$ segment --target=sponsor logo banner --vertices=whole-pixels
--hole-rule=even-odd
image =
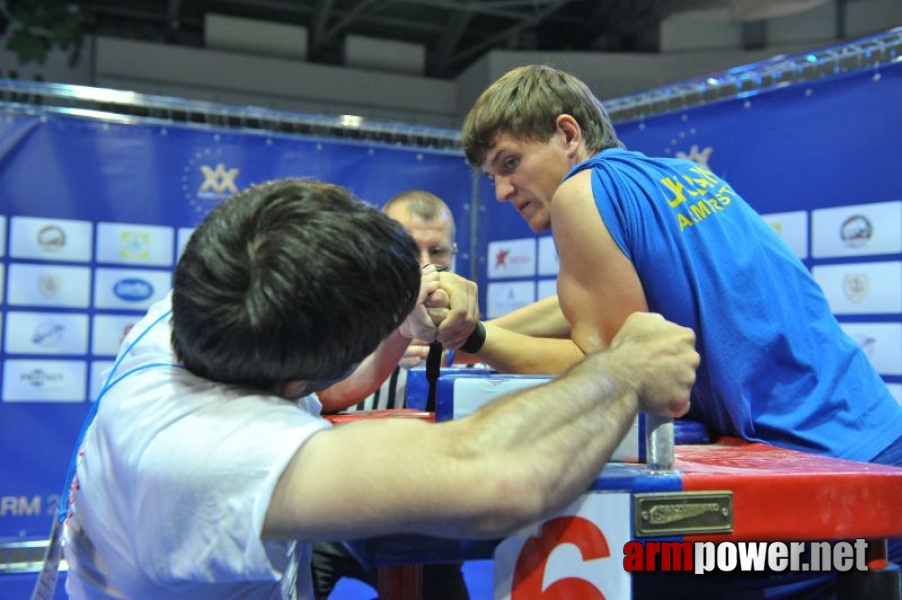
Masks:
[[[2,400],[6,402],[84,402],[86,387],[86,363],[82,361],[56,360],[29,360],[12,359],[4,361],[4,374],[2,390]]]
[[[762,215],[763,220],[770,226],[798,258],[805,259],[808,255],[808,214],[804,211],[794,211],[796,212],[774,213]]]
[[[16,306],[23,305],[81,308],[88,308],[90,301],[90,281],[91,271],[86,267],[51,265],[9,264],[7,304]]]
[[[58,219],[47,219],[15,216],[10,218],[10,246],[9,253],[11,257],[68,262],[89,262],[92,257],[92,222]]]
[[[96,356],[108,355],[113,356],[117,355],[122,342],[135,323],[139,321],[142,315],[95,315],[93,319],[91,353]]]
[[[7,354],[46,354],[83,355],[87,353],[88,317],[84,314],[77,314],[45,312],[9,311],[7,315],[5,350]]]
[[[538,273],[540,276],[545,275],[557,275],[559,271],[559,258],[554,241],[553,237],[547,236],[538,239]]]
[[[171,287],[171,276],[170,272],[143,270],[109,269],[99,268],[96,272],[95,279],[94,302],[95,307],[107,309],[146,309],[166,295]]]
[[[537,301],[557,294],[556,280],[543,280],[538,280],[537,289]]]
[[[902,312],[902,262],[887,262],[860,263],[836,265],[817,266],[811,269],[814,278],[824,291],[833,313],[838,314],[886,314]]]
[[[859,344],[874,367],[882,375],[902,375],[902,323],[841,323],[842,329]]]
[[[488,283],[487,288],[487,318],[493,318],[501,316],[511,311],[531,303],[535,301],[535,283],[531,281],[522,282]]]
[[[490,242],[488,246],[488,278],[531,277],[536,275],[536,240],[532,238]]]
[[[820,209],[812,211],[812,255],[817,258],[887,254],[897,254],[902,252],[902,201],[887,202]]]
[[[96,261],[104,263],[135,264],[155,266],[171,266],[173,262],[173,253],[174,231],[171,227],[107,223],[97,223],[97,238]]]

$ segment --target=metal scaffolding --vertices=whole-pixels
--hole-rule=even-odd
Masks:
[[[330,116],[288,112],[248,106],[237,106],[83,86],[0,79],[0,108],[6,111],[28,112],[51,111],[123,122],[185,123],[263,133],[295,134],[438,149],[459,150],[461,146],[460,132],[456,130],[374,121],[354,116]],[[791,56],[782,56],[657,88],[639,94],[603,101],[614,123],[644,118],[657,114],[754,94],[803,82],[881,67],[902,60],[902,26],[883,33],[824,49]]]
[[[885,65],[902,61],[902,26],[886,32],[832,47],[793,56],[777,56],[767,60],[680,82],[638,94],[602,102],[615,123],[639,119],[658,114],[734,98],[748,96],[799,83],[871,69],[876,70]]]

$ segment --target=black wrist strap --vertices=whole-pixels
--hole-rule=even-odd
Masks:
[[[476,327],[463,344],[459,348],[460,351],[471,354],[477,353],[484,345],[486,338],[486,329],[484,325],[481,321],[478,321]]]

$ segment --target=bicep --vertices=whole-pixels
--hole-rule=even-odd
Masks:
[[[627,317],[634,312],[647,310],[647,304],[642,286],[633,264],[614,241],[596,206],[591,187],[591,172],[583,171],[564,183],[556,194],[552,210],[555,240],[560,258],[560,269],[558,279],[558,291],[561,307],[572,328],[573,341],[585,352],[607,347]]]

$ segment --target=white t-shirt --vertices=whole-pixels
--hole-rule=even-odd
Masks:
[[[322,405],[312,396],[293,402],[245,388],[218,384],[197,377],[177,365],[170,345],[169,299],[153,306],[146,317],[129,332],[109,381],[115,383],[102,395],[97,415],[82,444],[64,534],[64,552],[70,568],[66,588],[72,598],[185,599],[257,599],[312,598],[309,576],[309,544],[260,540],[264,519],[278,478],[301,445],[313,434],[330,425],[318,416]]]

